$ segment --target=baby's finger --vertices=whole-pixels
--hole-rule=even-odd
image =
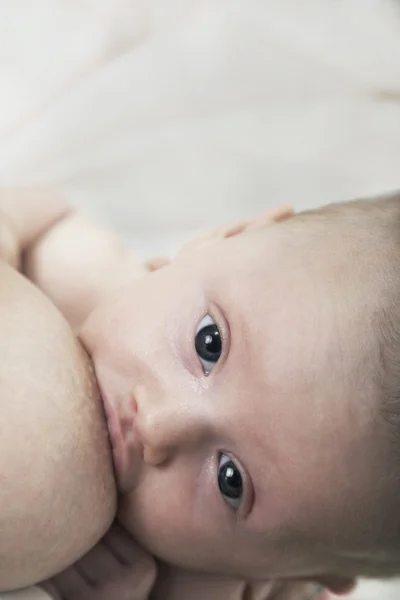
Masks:
[[[47,594],[50,599],[51,597],[51,600],[63,600],[63,599],[59,592],[52,581],[50,580],[44,582],[40,584],[39,589]],[[36,600],[33,597],[32,600]]]
[[[154,562],[151,556],[140,547],[123,527],[118,524],[114,524],[110,530],[106,534],[103,539],[104,544],[108,547],[115,557],[122,565],[129,566],[134,566],[141,562],[146,563],[153,563]]]
[[[237,221],[226,226],[214,228],[199,235],[182,247],[178,254],[185,253],[189,251],[196,250],[201,247],[214,242],[220,240],[235,236],[248,231],[253,231],[262,229],[272,223],[281,221],[291,217],[294,213],[293,208],[287,205],[281,205],[271,209],[259,216],[251,219]]]
[[[289,584],[285,583],[282,587],[276,595],[277,596],[273,596],[273,600],[323,600],[324,589],[320,586],[312,583],[302,584],[304,583],[297,583]]]
[[[246,228],[246,231],[253,231],[262,229],[271,224],[285,220],[290,217],[294,214],[293,208],[287,205],[281,205],[269,210],[258,217],[251,220]]]
[[[221,227],[217,227],[206,231],[201,233],[197,235],[192,239],[188,242],[183,245],[178,252],[178,255],[193,251],[204,245],[222,237],[221,235],[222,229]]]
[[[103,539],[104,542],[124,569],[126,577],[132,585],[132,589],[136,590],[137,597],[141,599],[141,595],[149,593],[155,581],[157,569],[155,560],[135,542],[122,526],[116,524],[110,530]]]
[[[151,259],[145,262],[145,266],[148,271],[152,272],[160,269],[170,264],[170,259],[167,257],[163,256],[159,256]]]
[[[197,249],[219,240],[237,235],[245,231],[249,223],[249,220],[242,220],[229,224],[231,225],[211,229],[198,235],[187,243],[179,250],[178,255],[186,253]]]
[[[97,587],[104,582],[118,577],[121,567],[121,563],[102,539],[93,549],[89,552],[76,564],[76,568],[80,574],[86,581],[91,586]]]
[[[91,596],[92,588],[85,578],[77,569],[75,566],[69,568],[53,578],[51,582],[62,600],[85,600]]]

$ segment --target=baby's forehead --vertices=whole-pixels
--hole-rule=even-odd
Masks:
[[[235,237],[221,240],[192,252],[185,256],[180,264],[184,265],[181,282],[194,282],[214,299],[231,305],[246,314],[255,313],[265,321],[275,311],[279,314],[286,313],[286,320],[292,323],[295,316],[300,319],[311,318],[315,327],[322,318],[326,324],[337,321],[349,327],[348,334],[357,333],[357,325],[371,309],[376,292],[371,274],[371,260],[362,251],[363,241],[356,245],[348,233],[342,238],[340,223],[337,231],[328,236],[319,223],[291,219],[287,222],[275,224],[260,231],[241,234]],[[363,295],[368,297],[368,302],[362,301]]]
[[[185,267],[193,277],[201,280],[208,290],[235,296],[249,296],[246,300],[257,305],[261,300],[290,287],[294,289],[300,286],[314,285],[316,255],[319,256],[320,270],[324,279],[332,265],[329,254],[323,257],[316,246],[305,242],[303,233],[299,232],[295,238],[289,235],[285,228],[275,225],[260,231],[242,234],[232,238],[224,239],[192,253],[185,258]]]
[[[351,257],[347,243],[335,235],[328,239],[311,225],[281,223],[257,232],[242,235],[218,242],[214,247],[210,246],[192,257],[191,269],[195,276],[201,278],[208,294],[222,305],[222,309],[239,320],[250,322],[251,327],[247,327],[247,339],[253,340],[262,349],[278,346],[300,364],[313,361],[316,366],[326,364],[328,380],[336,366],[341,367],[346,356],[349,369],[352,359],[360,351],[359,344],[361,338],[372,341],[374,335],[369,318],[375,302],[376,292],[362,254],[354,251]]]

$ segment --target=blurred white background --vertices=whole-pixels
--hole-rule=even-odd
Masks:
[[[400,3],[396,0],[34,0],[0,0],[0,185],[29,184],[59,185],[67,190],[73,202],[127,235],[134,249],[145,256],[162,252],[173,253],[194,231],[265,210],[269,206],[282,202],[301,208],[400,187]],[[399,589],[366,587],[362,600],[400,599]]]
[[[57,184],[68,189],[73,200],[125,232],[140,253],[172,252],[192,231],[254,213],[278,202],[290,202],[299,208],[400,187],[400,3],[396,0],[34,0],[0,0],[0,184],[31,183]]]

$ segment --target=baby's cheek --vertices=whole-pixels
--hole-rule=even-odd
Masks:
[[[165,536],[169,536],[170,517],[166,514],[160,516],[160,497],[153,498],[147,494],[141,493],[145,490],[139,489],[132,493],[121,498],[117,517],[119,521],[123,526],[136,540],[147,548],[152,547],[155,541],[160,542]]]
[[[199,532],[193,530],[192,524],[184,503],[178,511],[175,504],[170,498],[176,496],[166,489],[162,491],[150,485],[144,482],[131,497],[127,496],[121,499],[118,515],[118,520],[134,539],[138,543],[151,554],[170,564],[179,564],[188,567],[192,565],[198,549],[201,544]]]
[[[135,512],[136,514],[133,498],[132,500],[132,495],[125,495],[119,498],[119,507],[117,517],[117,519],[124,527],[130,534],[135,535]]]

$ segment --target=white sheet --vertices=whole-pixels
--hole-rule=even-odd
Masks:
[[[129,237],[134,248],[144,254],[173,251],[195,230],[257,212],[276,202],[290,202],[299,208],[400,187],[400,4],[393,0],[102,0],[0,0],[0,185],[36,183],[63,185],[76,203],[121,229]],[[374,591],[374,599],[399,598],[399,591]]]
[[[56,183],[68,188],[77,202],[82,202],[133,236],[134,246],[146,252],[174,249],[188,231],[257,211],[275,202],[294,202],[298,208],[399,186],[400,134],[400,26],[399,3],[387,0],[129,0],[0,0],[0,183]]]

